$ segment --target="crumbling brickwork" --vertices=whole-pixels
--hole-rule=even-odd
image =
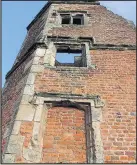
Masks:
[[[28,27],[28,34],[14,66],[7,75],[7,79],[3,93],[3,144],[5,147],[3,154],[3,162],[10,163],[60,163],[58,162],[67,163],[136,163],[136,131],[135,127],[136,123],[136,70],[136,36],[135,27],[123,18],[113,13],[97,3],[79,1],[63,3],[61,2],[50,2],[45,6]],[[82,51],[82,59],[85,64],[81,67],[75,67],[75,65],[67,66],[56,66],[56,54],[58,50],[74,52]],[[80,25],[74,24],[72,20],[76,15],[82,16],[84,23]],[[62,13],[71,19],[71,24],[62,24]],[[77,129],[81,126],[80,132],[76,135]],[[56,106],[61,103],[62,106]],[[8,131],[10,125],[11,131]],[[28,61],[33,60],[31,63]]]

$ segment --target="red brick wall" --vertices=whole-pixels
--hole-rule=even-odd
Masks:
[[[55,107],[50,109],[49,108],[46,121],[44,138],[43,149],[43,155],[42,162],[45,163],[86,163],[86,150],[85,129],[85,118],[84,111],[79,110],[75,108],[71,108],[67,107],[68,108],[62,107]]]
[[[49,92],[62,93],[85,94],[95,94],[100,95],[105,102],[105,106],[102,111],[103,115],[103,121],[101,124],[101,133],[103,142],[105,163],[126,162],[131,163],[135,162],[136,148],[136,119],[135,115],[136,109],[136,79],[135,75],[136,71],[136,52],[128,50],[127,51],[107,50],[92,50],[91,53],[92,63],[97,65],[96,70],[85,68],[80,68],[68,69],[62,68],[48,69],[46,67],[44,72],[37,75],[35,83],[35,92]]]

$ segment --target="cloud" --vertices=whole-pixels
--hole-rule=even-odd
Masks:
[[[100,4],[106,7],[110,10],[116,14],[117,14],[129,20],[133,21],[136,26],[136,1],[100,1]]]

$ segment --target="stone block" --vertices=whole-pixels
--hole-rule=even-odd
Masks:
[[[18,135],[11,135],[9,141],[9,142],[6,153],[12,153],[21,154],[22,150],[22,148],[24,140],[25,137]]]
[[[27,121],[32,121],[34,117],[35,112],[35,108],[31,105],[20,105],[19,110],[17,114],[16,120]]]
[[[33,132],[32,136],[33,134],[31,141],[31,146],[35,148],[39,148],[37,147],[42,146],[40,144],[41,140],[40,131],[40,123],[38,122],[34,122]]]
[[[95,141],[94,139],[95,147],[96,161],[96,163],[103,163],[104,161],[103,151],[103,147],[101,135],[100,130],[100,123],[98,122],[93,122],[92,125],[94,132],[94,137]]]
[[[46,65],[49,66],[47,65],[54,66],[55,62],[56,50],[56,48],[54,44],[52,43],[50,43],[49,46],[49,48],[48,48],[44,57],[44,65]]]
[[[35,135],[39,135],[39,133],[40,123],[38,122],[34,122],[33,133],[33,138]]]
[[[50,59],[50,65],[53,66],[55,65],[55,56],[51,56]]]
[[[34,93],[34,86],[32,85],[26,85],[24,89],[24,93],[22,94],[29,95],[33,95]]]
[[[31,72],[35,73],[42,72],[44,69],[44,65],[32,65],[31,70]]]
[[[34,116],[34,121],[40,121],[41,120],[41,116],[43,111],[43,105],[39,105],[36,110],[35,117]]]
[[[5,154],[3,161],[3,163],[14,163],[15,159],[15,154]]]
[[[94,107],[95,106],[94,101],[95,100],[91,100],[90,103],[91,107]]]
[[[44,101],[46,98],[41,97],[37,97],[36,102],[36,104],[39,104],[37,105],[42,104],[43,106]]]
[[[20,129],[21,123],[21,121],[15,121],[12,132],[12,136],[14,133],[14,135],[18,134]]]
[[[31,104],[29,102],[32,100],[33,96],[31,95],[23,95],[22,97],[21,104]]]
[[[92,107],[91,114],[92,112],[92,120],[93,122],[102,121],[102,113],[101,108],[98,108]]]
[[[46,49],[44,48],[37,48],[35,56],[42,57],[43,57],[46,51]]]
[[[41,157],[42,156],[40,151],[41,150],[37,151],[36,150],[32,148],[33,149],[27,148],[23,148],[23,156],[27,161],[31,161],[33,164],[33,162],[36,163],[40,163]]]
[[[34,66],[35,65],[39,64],[40,57],[34,57],[33,62]]]
[[[35,75],[37,74],[34,73],[29,73],[26,84],[29,85],[35,84],[34,83],[35,79]]]
[[[44,57],[44,64],[50,65],[50,60],[51,56],[50,58],[50,53],[47,49],[47,52],[45,56]]]

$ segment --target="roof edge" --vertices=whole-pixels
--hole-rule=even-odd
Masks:
[[[47,2],[44,6],[38,13],[27,27],[26,29],[29,30],[31,27],[40,16],[45,12],[52,3],[51,2]]]

